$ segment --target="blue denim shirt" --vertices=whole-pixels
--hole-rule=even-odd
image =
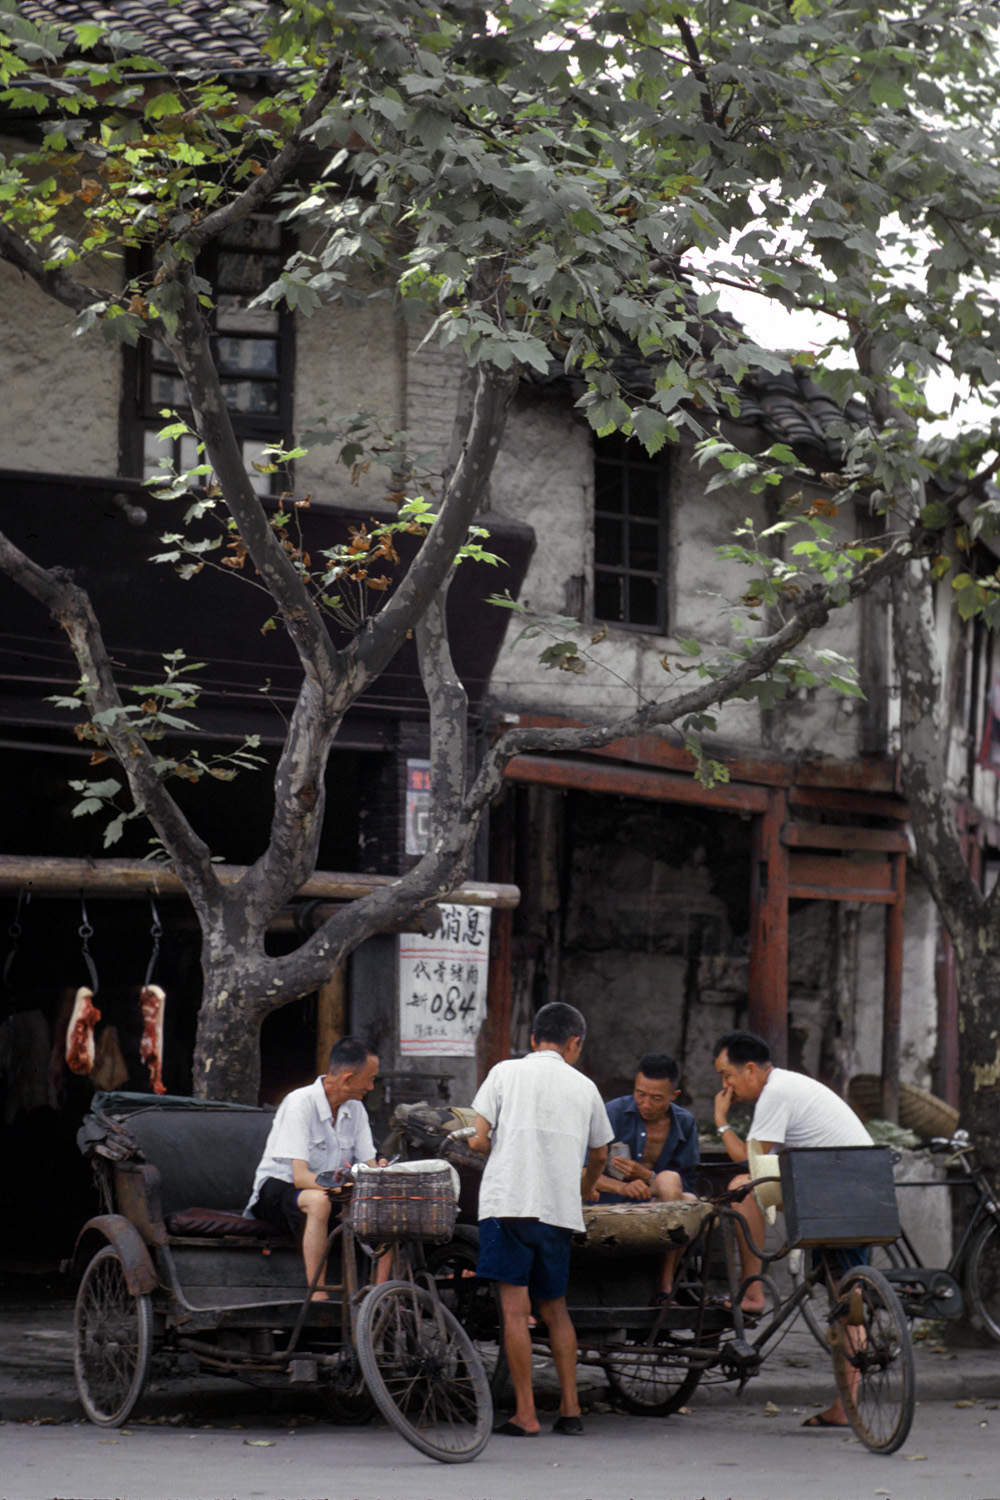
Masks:
[[[671,1103],[671,1126],[663,1147],[653,1167],[653,1171],[674,1170],[680,1175],[684,1189],[694,1193],[700,1159],[700,1151],[695,1117],[688,1110]],[[626,1095],[608,1102],[606,1108],[614,1133],[614,1140],[628,1145],[633,1160],[641,1161],[646,1147],[647,1132],[633,1095]],[[627,1201],[616,1195],[602,1193],[600,1201],[609,1203]]]

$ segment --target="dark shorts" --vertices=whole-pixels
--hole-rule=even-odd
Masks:
[[[298,1205],[299,1190],[291,1183],[273,1177],[265,1178],[251,1210],[253,1216],[272,1224],[291,1236],[297,1238],[305,1221],[305,1215]]]
[[[479,1224],[479,1255],[476,1274],[484,1279],[528,1288],[531,1295],[541,1301],[554,1301],[566,1295],[573,1230],[543,1223],[537,1219],[493,1218],[482,1219]]]
[[[825,1258],[836,1280],[858,1266],[864,1266],[870,1264],[870,1245],[844,1246],[838,1248],[818,1249],[813,1250],[812,1260],[814,1268],[819,1268]]]

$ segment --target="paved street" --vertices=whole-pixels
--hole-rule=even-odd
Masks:
[[[687,1412],[665,1420],[632,1418],[607,1410],[604,1380],[596,1371],[586,1383],[586,1436],[577,1439],[546,1434],[534,1442],[496,1437],[473,1465],[444,1466],[423,1457],[379,1421],[361,1429],[329,1426],[314,1399],[289,1389],[276,1395],[206,1378],[153,1382],[136,1420],[118,1431],[97,1429],[80,1420],[72,1374],[71,1304],[63,1296],[0,1307],[0,1495],[3,1500],[413,1500],[700,1500],[853,1500],[886,1496],[898,1500],[1000,1500],[1000,1349],[917,1342],[917,1408],[912,1434],[898,1455],[872,1456],[849,1434],[801,1430],[802,1419],[830,1395],[830,1366],[806,1332],[795,1329],[741,1398],[726,1386],[697,1391]]]
[[[382,1425],[340,1430],[321,1424],[291,1428],[260,1418],[247,1427],[177,1428],[136,1424],[114,1433],[83,1425],[33,1426],[10,1422],[0,1432],[2,1494],[10,1500],[230,1500],[471,1500],[538,1500],[774,1500],[790,1496],[821,1500],[885,1496],[909,1500],[993,1500],[1000,1495],[1000,1410],[996,1402],[956,1408],[953,1403],[929,1402],[919,1407],[911,1438],[900,1453],[887,1458],[871,1455],[850,1436],[801,1430],[803,1411],[789,1403],[772,1412],[756,1398],[738,1402],[730,1395],[695,1400],[690,1413],[661,1421],[603,1413],[588,1415],[586,1436],[577,1439],[548,1434],[528,1442],[496,1437],[474,1464],[446,1466],[425,1458]]]

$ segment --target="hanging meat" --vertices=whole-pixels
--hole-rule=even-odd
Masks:
[[[81,986],[77,991],[66,1034],[66,1058],[69,1069],[74,1073],[85,1076],[90,1074],[94,1066],[95,1054],[94,1027],[101,1018],[101,1012],[93,1005],[93,990]]]
[[[165,993],[161,986],[149,984],[140,991],[140,1002],[143,1018],[143,1034],[140,1044],[140,1054],[149,1069],[152,1091],[157,1094],[163,1094],[167,1091],[162,1078],[162,1042]]]

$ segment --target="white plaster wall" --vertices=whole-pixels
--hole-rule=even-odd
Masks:
[[[319,310],[311,317],[296,320],[296,382],[293,423],[298,441],[324,418],[331,428],[359,411],[373,414],[389,434],[399,430],[405,425],[405,331],[393,315],[387,300],[370,300],[359,308],[335,306]],[[310,493],[314,504],[383,507],[384,497],[392,487],[389,468],[375,464],[353,482],[350,471],[339,461],[339,444],[328,445],[312,442],[307,457],[296,461],[296,489],[299,494]]]
[[[97,329],[77,339],[71,337],[75,314],[53,300],[8,265],[0,263],[0,319],[4,332],[4,363],[0,409],[0,464],[6,468],[89,477],[112,475],[118,472],[118,415],[122,361],[118,343],[107,344]],[[96,281],[97,273],[90,269],[84,274]]]
[[[937,1002],[935,969],[938,923],[937,910],[927,886],[912,864],[908,864],[904,919],[903,972],[900,1047],[900,1075],[902,1080],[928,1090],[932,1089],[932,1074],[937,1043]]]

